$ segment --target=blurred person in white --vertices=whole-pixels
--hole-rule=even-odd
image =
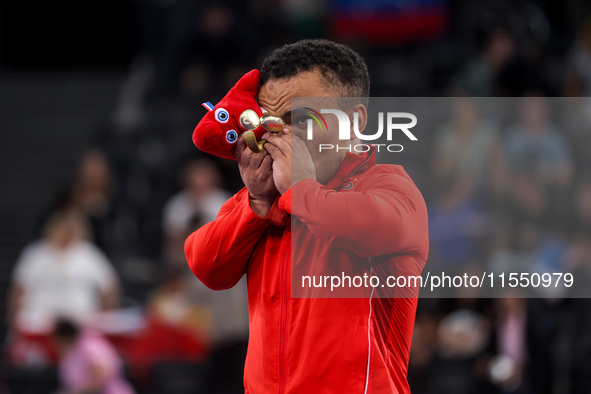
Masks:
[[[452,117],[449,123],[440,130],[437,137],[432,165],[432,173],[435,180],[438,184],[447,184],[454,175],[475,183],[478,190],[484,189],[496,196],[503,194],[506,178],[506,165],[502,149],[495,126],[489,121],[483,118],[477,101],[471,98],[455,98],[452,104]]]
[[[60,356],[59,370],[60,384],[64,394],[133,394],[135,390],[122,378],[122,371],[123,363],[113,346],[102,336],[97,332],[82,327],[68,319],[59,318],[52,333],[52,338],[55,342],[59,350]]]
[[[198,215],[203,224],[213,221],[216,217],[221,206],[230,198],[230,194],[225,191],[220,187],[221,181],[221,175],[215,164],[207,159],[196,159],[189,162],[183,170],[183,189],[168,200],[164,208],[163,219],[165,237],[166,241],[165,256],[166,260],[173,265],[185,265],[184,244],[191,221]]]
[[[525,174],[541,182],[546,186],[566,187],[570,185],[574,172],[573,159],[566,140],[561,130],[550,122],[548,104],[543,97],[525,97],[521,103],[518,123],[509,128],[506,143],[506,152],[511,172]]]
[[[15,266],[10,293],[9,310],[9,321],[12,328],[18,331],[49,333],[57,316],[66,316],[76,320],[82,320],[99,310],[110,309],[118,306],[119,294],[119,281],[111,264],[98,248],[86,240],[87,230],[84,218],[73,212],[66,211],[53,214],[45,226],[43,239],[26,246]]]

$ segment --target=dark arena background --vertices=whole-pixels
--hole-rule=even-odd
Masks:
[[[39,394],[59,392],[57,349],[46,323],[56,318],[39,309],[23,310],[22,294],[44,287],[44,278],[32,267],[55,258],[39,248],[39,241],[84,245],[67,257],[91,267],[82,272],[58,273],[70,297],[60,300],[40,299],[68,314],[86,300],[95,309],[87,321],[118,354],[109,362],[122,364],[124,377],[138,393],[240,393],[248,329],[245,286],[214,295],[193,277],[184,259],[183,242],[190,231],[213,219],[221,203],[243,186],[235,163],[200,153],[191,142],[192,131],[205,112],[202,101],[217,102],[244,73],[259,66],[266,55],[279,46],[305,38],[326,38],[350,45],[366,59],[371,77],[371,95],[389,97],[583,97],[591,95],[591,3],[583,0],[454,0],[370,1],[257,0],[239,1],[159,0],[48,1],[30,0],[0,0],[0,325],[3,352],[0,364],[0,394]],[[429,264],[456,270],[475,261],[545,262],[555,269],[579,269],[589,277],[591,270],[591,179],[589,175],[591,130],[556,129],[560,149],[554,164],[561,169],[552,177],[536,177],[534,164],[514,170],[512,158],[528,154],[513,150],[508,127],[500,127],[484,149],[488,154],[470,158],[493,182],[485,191],[474,186],[473,172],[462,172],[453,146],[471,150],[470,130],[420,136],[418,153],[400,160],[424,194],[429,207],[431,246]],[[579,394],[591,393],[591,302],[587,299],[519,298],[508,292],[507,298],[424,299],[419,301],[408,376],[413,394],[476,393]],[[65,321],[61,340],[72,333]]]

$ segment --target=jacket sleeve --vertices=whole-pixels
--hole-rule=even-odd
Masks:
[[[268,221],[254,213],[250,207],[248,191],[244,188],[223,205],[214,221],[203,226],[189,236],[185,242],[184,248],[188,264],[192,272],[208,287],[215,290],[221,290],[233,287],[245,273],[247,262],[257,242],[266,230],[268,226]]]
[[[329,190],[315,180],[309,179],[298,182],[280,198],[279,207],[304,223],[312,234],[334,246],[354,252],[363,257],[377,256],[392,253],[415,254],[425,259],[428,251],[428,224],[426,204],[419,190],[410,179],[398,174],[388,173],[376,176],[366,191],[342,191]]]

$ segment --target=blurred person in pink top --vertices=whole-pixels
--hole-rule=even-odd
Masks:
[[[97,332],[81,328],[71,320],[65,319],[58,319],[53,334],[53,338],[59,348],[60,356],[59,372],[62,389],[66,394],[132,394],[135,392],[122,376],[122,361],[113,346]]]

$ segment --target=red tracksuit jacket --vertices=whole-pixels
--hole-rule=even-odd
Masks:
[[[427,211],[422,195],[402,167],[394,165],[376,165],[374,147],[370,152],[359,155],[348,153],[334,177],[325,186],[311,179],[301,181],[276,200],[267,218],[258,217],[250,208],[248,191],[243,189],[231,198],[221,209],[215,221],[207,224],[189,236],[185,244],[185,253],[192,272],[208,287],[217,290],[231,288],[246,273],[248,281],[249,321],[249,342],[244,375],[245,392],[250,394],[273,393],[360,393],[385,394],[410,392],[406,377],[417,298],[292,298],[292,239],[294,243],[293,259],[301,258],[299,250],[306,249],[305,255],[342,261],[344,265],[365,264],[368,273],[372,258],[389,267],[398,267],[397,272],[403,271],[417,274],[422,271],[428,255]]]

